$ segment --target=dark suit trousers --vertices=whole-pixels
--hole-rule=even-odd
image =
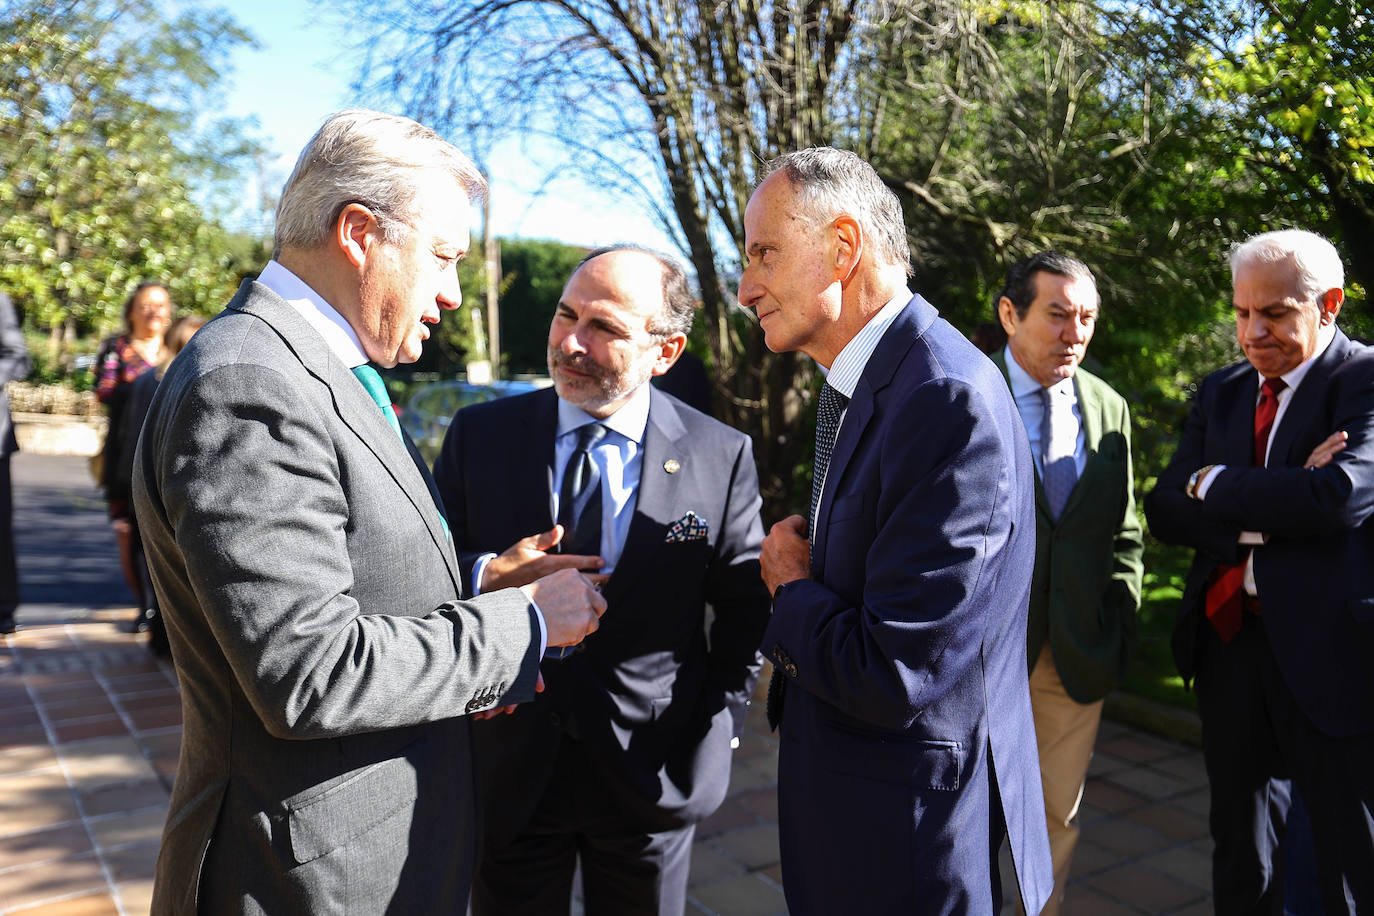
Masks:
[[[1320,733],[1299,709],[1279,669],[1261,619],[1246,612],[1240,634],[1224,645],[1210,625],[1202,624],[1202,643],[1196,685],[1203,727],[1204,755],[1211,791],[1210,827],[1215,842],[1213,877],[1215,912],[1219,914],[1283,914],[1283,835],[1290,802],[1290,779],[1302,794],[1310,814],[1323,907],[1327,916],[1374,908],[1374,734],[1338,739]]]
[[[497,850],[483,844],[472,893],[472,916],[546,916],[569,913],[575,866],[580,856],[585,912],[590,916],[682,916],[695,826],[646,834],[642,814],[626,807],[623,788],[607,777],[604,766],[589,756],[581,742],[565,735],[560,745],[553,775],[531,823],[511,845]]]
[[[19,601],[19,592],[13,533],[13,510],[9,455],[0,455],[0,623],[12,622],[14,613]]]

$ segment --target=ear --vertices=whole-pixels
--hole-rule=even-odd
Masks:
[[[1001,296],[997,304],[997,312],[999,321],[1004,331],[1009,339],[1016,334],[1015,306],[1007,296]]]
[[[663,375],[673,366],[685,350],[687,339],[684,333],[677,333],[670,336],[663,341],[657,354],[652,369],[652,374],[656,376]]]
[[[836,279],[843,283],[848,282],[858,268],[863,254],[864,239],[862,230],[857,220],[850,216],[842,214],[833,221],[832,226],[834,245],[834,267]]]
[[[359,203],[350,203],[343,208],[336,220],[334,228],[333,241],[350,263],[356,268],[362,267],[372,246],[380,240],[381,234],[375,217],[367,207]]]
[[[1323,293],[1318,301],[1321,308],[1320,322],[1324,325],[1333,323],[1341,310],[1344,297],[1343,288],[1332,288]]]

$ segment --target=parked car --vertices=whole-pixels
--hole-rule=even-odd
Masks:
[[[536,390],[552,383],[548,380],[496,380],[484,385],[458,380],[444,380],[421,385],[412,392],[398,412],[400,424],[414,441],[427,462],[432,464],[442,445],[444,437],[455,413],[460,409],[469,405]]]

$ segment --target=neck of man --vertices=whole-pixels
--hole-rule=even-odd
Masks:
[[[326,244],[312,249],[284,247],[273,258],[308,286],[356,328],[356,319],[360,303],[359,277],[356,270],[334,249]]]
[[[907,292],[905,271],[897,265],[888,265],[854,273],[848,282],[842,282],[840,315],[819,352],[808,354],[828,370],[845,346],[896,296]]]

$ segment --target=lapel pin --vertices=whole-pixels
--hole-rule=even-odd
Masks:
[[[677,473],[681,466],[678,460],[670,458],[663,462],[663,469],[669,474],[673,474]]]

